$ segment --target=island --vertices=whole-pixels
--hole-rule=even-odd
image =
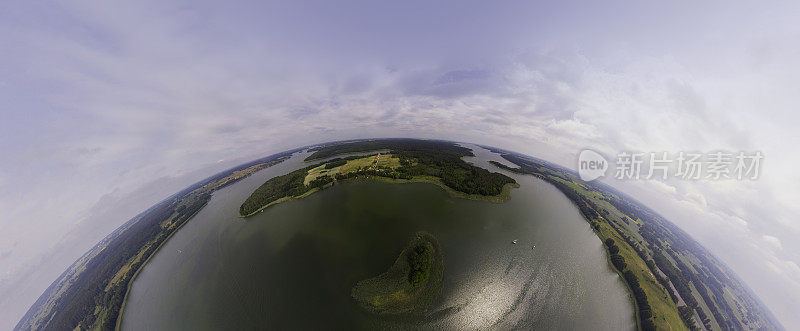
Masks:
[[[384,150],[389,152],[366,155],[354,155],[342,158],[335,158],[299,169],[284,175],[271,178],[253,192],[240,206],[239,217],[250,217],[271,206],[292,199],[302,198],[336,183],[359,178],[375,179],[395,183],[423,182],[438,185],[455,197],[496,202],[503,202],[510,198],[510,189],[519,186],[514,179],[500,173],[492,172],[464,161],[461,157],[474,156],[471,150],[451,142],[441,141],[406,139],[384,139],[341,143],[315,148],[313,153],[305,160],[309,162],[344,154]]]
[[[424,313],[435,300],[441,292],[443,273],[443,256],[437,239],[429,233],[421,231],[414,235],[389,269],[380,275],[360,281],[352,288],[351,294],[352,298],[368,311],[377,314],[395,314]]]
[[[46,289],[14,328],[19,330],[62,329],[113,329],[118,327],[130,288],[137,275],[159,249],[206,205],[217,191],[263,169],[285,161],[299,151],[310,150],[308,166],[268,182],[241,212],[248,215],[274,203],[304,196],[338,183],[358,178],[404,183],[426,182],[438,185],[454,196],[500,202],[508,199],[510,188],[518,186],[514,180],[502,173],[535,176],[554,186],[573,202],[607,253],[609,267],[618,273],[622,282],[628,286],[639,329],[748,330],[782,330],[782,326],[752,291],[722,262],[681,229],[631,197],[597,181],[584,183],[573,171],[534,157],[486,146],[491,151],[499,154],[507,163],[491,162],[500,172],[493,172],[466,162],[461,158],[473,155],[471,150],[452,142],[408,139],[374,139],[368,140],[344,141],[296,149],[262,158],[219,173],[178,192],[132,218],[102,240],[76,261]],[[382,297],[391,287],[378,276],[357,284],[352,294],[360,302],[372,303],[372,311],[389,313],[398,312],[419,312],[436,297],[437,261],[442,261],[435,238],[419,235],[431,245],[430,255],[412,240],[392,268],[409,267],[394,278],[397,285],[402,274],[409,287],[405,288],[409,298],[405,306],[393,300],[403,297]],[[412,251],[418,256],[410,261],[408,257]]]

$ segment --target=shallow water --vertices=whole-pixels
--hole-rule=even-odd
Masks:
[[[524,327],[538,329],[635,329],[632,306],[621,281],[608,265],[602,245],[570,201],[554,187],[536,178],[508,173],[522,185],[512,191],[512,199],[502,204],[453,198],[437,186],[425,183],[397,184],[360,180],[340,184],[305,198],[276,205],[246,220],[236,217],[240,203],[265,180],[301,167],[306,153],[297,153],[290,159],[217,192],[206,207],[168,241],[135,279],[123,315],[122,328],[132,330],[250,328],[406,328],[410,327],[459,329]],[[437,236],[445,256],[444,288],[440,298],[425,316],[378,316],[364,312],[350,297],[350,290],[357,281],[380,274],[391,265],[412,234],[422,229]],[[470,144],[477,156],[465,160],[494,171],[502,171],[486,162],[500,156]]]

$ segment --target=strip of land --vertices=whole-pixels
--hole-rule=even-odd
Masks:
[[[269,156],[225,171],[199,182],[159,203],[131,219],[104,239],[67,269],[39,298],[14,328],[20,330],[107,330],[117,328],[126,297],[136,275],[165,242],[207,204],[213,193],[256,172],[286,160],[297,150]]]
[[[519,186],[515,180],[502,174],[492,172],[461,160],[465,156],[473,156],[471,150],[449,142],[405,139],[391,140],[363,141],[326,146],[318,149],[305,160],[312,161],[343,154],[375,150],[389,150],[389,153],[364,156],[352,156],[344,158],[336,158],[299,169],[285,175],[271,178],[253,192],[240,206],[239,217],[250,217],[271,206],[292,199],[302,198],[336,183],[358,178],[369,178],[395,183],[425,182],[435,184],[443,188],[455,197],[496,202],[503,202],[509,198],[511,188]]]
[[[706,330],[781,330],[782,326],[754,294],[731,270],[682,230],[650,209],[611,187],[598,182],[584,182],[572,171],[542,160],[507,151],[486,147],[518,167],[510,167],[499,162],[489,161],[495,166],[514,173],[532,175],[549,182],[566,195],[578,208],[595,233],[604,243],[610,262],[626,283],[634,302],[638,325],[643,330],[673,330],[677,329]]]

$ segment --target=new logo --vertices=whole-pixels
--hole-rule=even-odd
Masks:
[[[578,172],[581,179],[585,181],[591,181],[604,176],[608,167],[608,161],[600,154],[592,150],[587,149],[580,152],[578,159]]]

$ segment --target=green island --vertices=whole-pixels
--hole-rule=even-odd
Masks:
[[[284,161],[301,149],[296,149],[255,160],[219,173],[195,184],[171,196],[136,216],[107,236],[75,262],[44,292],[14,328],[20,330],[109,330],[118,328],[121,314],[131,285],[137,274],[162,245],[208,203],[213,193],[256,172]]]
[[[391,314],[424,313],[435,300],[441,292],[443,272],[443,256],[436,238],[429,233],[421,231],[415,234],[387,271],[375,277],[359,281],[352,289],[351,296],[367,311],[378,314]]]
[[[348,153],[381,150],[389,150],[384,154],[378,153],[366,156],[358,155],[341,158],[336,158],[299,169],[285,175],[275,177],[268,180],[254,191],[240,206],[239,217],[250,217],[271,206],[291,199],[302,198],[336,183],[358,178],[370,178],[395,183],[425,182],[440,186],[455,197],[496,202],[506,201],[510,196],[510,189],[518,186],[515,180],[503,174],[488,171],[462,160],[463,156],[473,156],[471,150],[457,145],[451,142],[405,139],[386,139],[343,143],[316,148],[306,161],[313,161]]]
[[[518,167],[511,167],[497,161],[488,161],[501,169],[515,173],[535,176],[553,185],[568,197],[578,208],[581,214],[604,244],[609,262],[625,282],[633,300],[638,327],[642,330],[779,330],[783,328],[772,314],[744,283],[723,263],[716,258],[686,233],[658,214],[630,197],[600,182],[583,182],[573,171],[539,159],[508,151],[483,146]]]
[[[620,276],[629,290],[639,329],[646,330],[782,330],[782,326],[749,288],[724,264],[678,227],[634,199],[602,183],[581,181],[573,171],[542,160],[508,151],[487,147],[515,166],[491,161],[498,168],[515,174],[535,176],[553,185],[572,201],[603,244],[610,265]],[[113,329],[119,327],[128,292],[137,274],[164,243],[206,205],[216,191],[263,169],[282,162],[304,147],[253,161],[219,173],[178,192],[129,220],[101,241],[75,262],[47,288],[14,328],[22,330],[57,329]],[[471,151],[452,142],[405,139],[382,139],[340,142],[313,147],[306,161],[317,163],[265,183],[241,207],[242,216],[251,215],[272,204],[310,194],[333,184],[355,178],[367,178],[397,183],[426,182],[438,185],[454,196],[498,202],[508,200],[510,188],[518,186],[514,179],[467,163],[461,158],[473,155]],[[425,263],[428,253],[422,248],[413,261],[399,259],[392,268],[408,265],[403,279],[408,285],[406,293],[415,293],[405,306],[395,301],[402,297],[379,297],[379,293],[390,293],[391,283],[377,283],[381,276],[360,283],[353,290],[354,299],[373,304],[374,311],[423,311],[439,292],[433,285],[438,278],[436,262],[442,262],[435,239],[431,237],[433,263]],[[330,159],[338,155],[369,151],[382,153]],[[417,250],[413,239],[401,257]]]

